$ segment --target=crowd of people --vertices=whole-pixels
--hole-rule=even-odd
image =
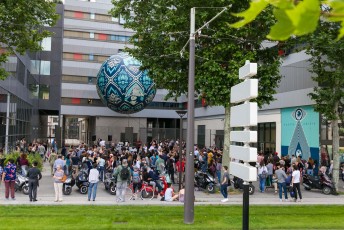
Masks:
[[[181,174],[181,185],[184,181],[185,163],[185,142],[179,143],[179,140],[164,140],[159,142],[154,139],[148,146],[140,143],[134,147],[130,147],[130,143],[126,142],[122,145],[113,143],[109,146],[105,146],[105,141],[99,139],[96,145],[88,146],[82,143],[78,146],[63,146],[58,153],[56,146],[47,147],[45,143],[33,143],[27,144],[24,137],[17,145],[17,150],[21,153],[16,162],[10,160],[7,165],[0,168],[6,191],[5,197],[15,199],[14,190],[14,183],[18,167],[22,174],[30,178],[30,201],[37,201],[37,190],[38,182],[42,177],[35,161],[31,166],[27,158],[28,154],[39,154],[43,160],[49,163],[55,191],[55,202],[63,201],[62,189],[64,176],[72,174],[76,177],[82,164],[88,171],[88,179],[89,183],[88,196],[89,201],[95,201],[98,182],[105,180],[105,173],[111,172],[113,177],[117,178],[116,187],[117,191],[116,202],[125,202],[125,193],[127,185],[133,182],[133,195],[134,200],[143,182],[153,187],[154,191],[161,195],[161,200],[170,201],[178,200],[183,201],[184,189],[175,192],[172,185],[179,181],[179,174]],[[280,201],[288,201],[287,187],[292,187],[294,201],[301,202],[302,196],[300,185],[302,181],[302,175],[306,173],[312,175],[317,172],[318,164],[311,157],[307,161],[293,155],[281,157],[277,153],[271,154],[264,154],[262,152],[257,155],[256,165],[259,182],[259,191],[263,193],[267,187],[272,187],[279,196]],[[211,148],[199,148],[195,144],[194,149],[194,170],[210,174],[216,181],[224,198],[222,202],[228,202],[228,187],[230,183],[230,178],[227,166],[222,166],[222,150],[215,147]],[[160,178],[161,173],[166,176],[167,186],[164,190]],[[324,170],[330,175],[334,163]],[[127,171],[127,175],[123,177],[123,171]],[[343,177],[344,181],[344,166],[342,166]],[[179,149],[181,143],[182,149]],[[284,193],[284,199],[281,198]]]

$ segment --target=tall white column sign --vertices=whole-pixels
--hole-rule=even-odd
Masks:
[[[230,158],[242,161],[245,163],[241,163],[230,161],[230,174],[240,178],[246,181],[257,181],[257,172],[256,168],[249,165],[249,162],[257,162],[257,148],[250,147],[250,143],[257,142],[257,131],[250,131],[250,127],[257,126],[258,107],[256,102],[250,102],[250,100],[256,98],[258,95],[258,79],[249,79],[257,74],[257,63],[251,63],[246,61],[245,65],[239,69],[239,79],[245,80],[237,85],[236,85],[231,88],[231,103],[238,105],[231,107],[231,116],[230,123],[231,127],[242,127],[243,131],[230,131],[230,138],[232,142],[242,142],[245,146],[230,145]]]

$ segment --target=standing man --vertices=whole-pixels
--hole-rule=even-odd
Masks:
[[[117,190],[116,195],[117,199],[115,200],[118,202],[125,202],[125,193],[128,182],[129,179],[130,181],[131,175],[128,165],[127,159],[123,159],[122,161],[122,165],[118,166],[114,172],[113,177],[117,178],[117,182],[116,186]]]
[[[105,160],[103,156],[101,156],[100,158],[99,156],[98,165],[98,169],[100,176],[100,180],[103,181],[104,181],[104,176],[105,164],[106,164]]]
[[[44,146],[43,146],[41,142],[38,147],[38,152],[42,158],[43,161],[45,161],[45,158],[44,158],[46,150]]]
[[[2,177],[2,181],[5,182],[5,197],[8,201],[9,197],[9,196],[11,192],[11,196],[12,200],[15,200],[15,189],[16,171],[16,166],[13,159],[10,159],[5,167],[3,171]]]
[[[58,155],[56,160],[55,161],[53,165],[53,167],[54,173],[57,169],[57,165],[61,165],[61,167],[65,172],[65,162],[62,158],[62,155]]]
[[[93,201],[95,201],[97,189],[97,187],[99,179],[99,171],[97,169],[97,164],[95,163],[94,162],[93,167],[90,171],[89,176],[88,182],[89,181],[88,197],[88,201],[90,201],[92,196]]]
[[[52,149],[50,154],[48,158],[48,161],[51,167],[51,175],[54,175],[54,170],[55,172],[54,165],[54,164],[57,158],[57,155],[54,149]]]
[[[35,160],[32,165],[33,167],[29,169],[27,176],[28,176],[29,180],[29,197],[31,202],[36,202],[37,200],[37,189],[39,182],[38,182],[42,177],[42,175],[40,171],[37,167],[38,164]]]

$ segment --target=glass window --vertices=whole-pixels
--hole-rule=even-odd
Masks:
[[[49,91],[50,93],[49,85],[40,85],[39,88],[39,98],[45,100],[49,100]]]
[[[41,43],[41,44],[43,51],[51,51],[51,37],[47,37],[43,39]]]
[[[126,22],[124,18],[120,15],[119,20],[119,24],[123,25],[125,22]]]
[[[50,61],[41,61],[40,72],[41,75],[50,75]]]
[[[120,41],[125,42],[126,40],[126,36],[118,36],[118,41]]]
[[[94,32],[90,32],[90,38],[94,39],[95,35]]]
[[[94,55],[93,54],[89,54],[89,60],[93,61],[94,59]]]
[[[113,17],[111,18],[112,22],[118,22],[119,21],[118,18]]]
[[[46,75],[50,75],[50,61],[47,61],[31,60],[31,70],[30,72],[34,74]]]
[[[90,19],[93,19],[94,21],[95,17],[95,13],[90,13]]]
[[[38,98],[39,85],[37,84],[29,84],[28,86],[30,93],[31,98]]]

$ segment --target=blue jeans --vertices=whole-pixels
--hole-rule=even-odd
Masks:
[[[88,200],[90,200],[91,198],[91,194],[92,196],[93,201],[94,199],[95,201],[97,188],[98,183],[91,183],[89,184],[88,193]]]
[[[221,193],[224,197],[225,198],[229,197],[228,196],[228,191],[227,190],[228,184],[224,184],[223,186],[221,183],[221,188],[220,189]]]
[[[218,183],[221,183],[221,170],[217,171],[216,170],[216,174],[218,179]]]
[[[100,177],[100,180],[103,181],[104,181],[104,166],[99,166],[98,169]]]
[[[284,183],[278,183],[279,191],[279,198],[282,199],[282,189],[283,187],[283,191],[284,193],[285,199],[288,199],[288,195],[287,191],[286,182],[282,182]]]
[[[259,177],[259,188],[262,193],[263,191],[264,193],[265,189],[266,178],[262,178],[260,174]]]

